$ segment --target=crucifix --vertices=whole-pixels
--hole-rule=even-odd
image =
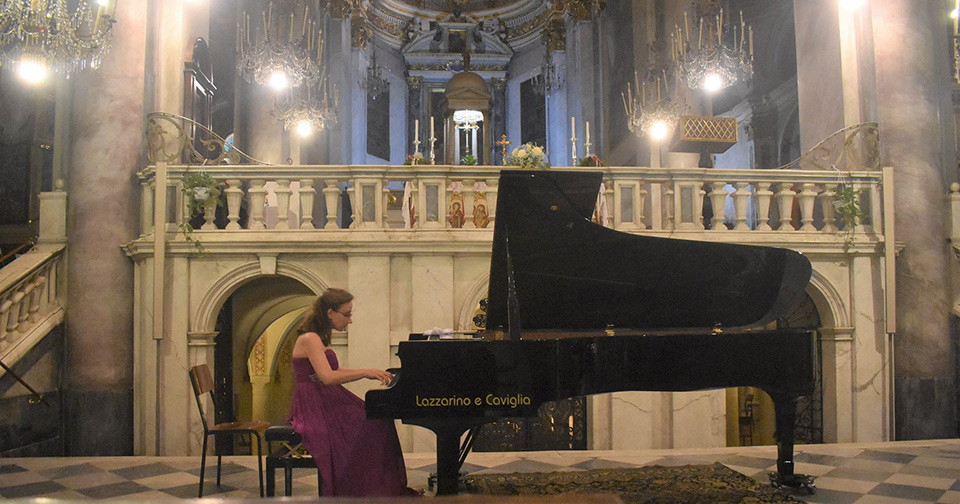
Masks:
[[[505,133],[501,140],[496,142],[496,144],[502,146],[502,157],[503,165],[507,165],[506,154],[507,146],[513,143],[507,140]]]

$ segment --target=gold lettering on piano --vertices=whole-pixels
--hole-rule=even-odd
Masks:
[[[531,405],[531,401],[530,397],[520,394],[505,396],[499,396],[491,393],[483,397],[478,396],[473,398],[456,396],[446,397],[425,397],[415,396],[415,404],[419,407],[475,407],[484,406],[514,409],[521,406],[527,406]]]
[[[531,401],[529,397],[521,394],[510,396],[496,396],[492,394],[488,394],[485,399],[487,405],[492,406],[508,406],[512,409],[522,405],[530,405]]]
[[[472,401],[471,398],[454,396],[450,397],[428,397],[420,398],[419,395],[415,395],[415,404],[420,407],[447,407],[470,406],[474,403],[479,404],[479,397]]]

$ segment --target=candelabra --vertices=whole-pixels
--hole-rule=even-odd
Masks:
[[[69,9],[66,2],[53,0],[0,0],[0,60],[15,69],[22,79],[32,83],[38,83],[45,80],[50,70],[68,77],[84,70],[98,68],[110,45],[116,0],[79,1],[75,9]]]
[[[740,81],[747,81],[753,77],[753,28],[746,25],[741,10],[739,25],[733,25],[731,30],[729,20],[725,23],[723,8],[719,8],[719,13],[707,16],[706,22],[702,15],[697,22],[697,32],[694,36],[689,28],[688,15],[684,13],[684,27],[677,26],[672,35],[672,55],[678,66],[678,71],[690,89],[702,89],[712,92],[722,90]],[[716,2],[707,1],[707,9],[716,12]]]
[[[674,83],[673,100],[669,97],[666,71],[661,68],[661,76],[657,77],[655,100],[653,96],[647,97],[646,81],[641,83],[636,72],[634,78],[634,88],[628,82],[626,94],[621,93],[626,115],[629,130],[638,136],[647,135],[658,141],[665,139],[675,128],[685,104],[680,100],[676,87],[676,79]]]
[[[272,0],[251,27],[251,17],[244,11],[242,24],[238,24],[236,45],[238,73],[248,82],[271,86],[278,90],[314,82],[319,79],[323,55],[323,35],[318,22],[311,14],[309,4],[300,9],[298,3],[285,11],[275,8]],[[300,23],[296,22],[301,11]]]
[[[376,61],[376,55],[375,40],[370,40],[371,53],[371,57],[368,65],[365,71],[361,72],[361,77],[358,83],[359,86],[366,91],[369,96],[374,99],[383,94],[389,91],[390,84],[388,80],[383,77],[383,69]]]
[[[307,136],[314,131],[321,131],[336,125],[338,120],[337,113],[339,103],[337,87],[329,84],[329,80],[322,75],[315,90],[313,85],[308,85],[298,88],[292,88],[284,101],[276,101],[272,113],[274,118],[283,122],[286,130],[295,130],[302,136]]]
[[[536,93],[540,95],[549,95],[554,91],[559,89],[564,83],[564,78],[553,61],[550,49],[548,47],[545,54],[543,63],[541,66],[541,73],[533,78],[533,88]]]

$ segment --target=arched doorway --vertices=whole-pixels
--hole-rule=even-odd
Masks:
[[[269,379],[269,366],[277,355],[283,355],[276,350],[316,296],[311,289],[297,280],[280,276],[253,278],[238,288],[226,299],[218,314],[214,350],[214,368],[215,390],[218,400],[217,422],[259,418],[273,423],[285,420],[289,402],[289,395],[273,389],[278,385]],[[249,453],[248,446],[217,446],[218,454]]]
[[[797,418],[795,426],[796,443],[823,443],[823,392],[821,339],[819,330],[823,325],[816,305],[808,293],[795,310],[777,322],[777,328],[809,329],[816,331],[815,388],[813,395],[801,398],[797,404]],[[775,444],[775,417],[773,401],[764,391],[751,387],[740,387],[730,390],[735,391],[737,419],[737,435],[728,437],[728,445],[750,446]]]

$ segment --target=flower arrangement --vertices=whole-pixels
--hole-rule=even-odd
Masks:
[[[591,155],[580,158],[578,162],[578,166],[583,167],[600,167],[604,166],[604,165],[597,155]]]
[[[191,218],[204,210],[204,208],[210,204],[215,203],[219,205],[219,201],[222,190],[222,183],[218,182],[205,172],[186,174],[182,180],[182,191],[187,197]]]
[[[194,229],[190,222],[195,217],[212,205],[214,209],[221,204],[220,197],[222,193],[223,184],[204,172],[184,174],[181,190],[187,199],[188,214],[179,226],[186,240],[192,242],[199,253],[203,253],[202,243],[191,235]]]
[[[405,161],[404,160],[404,165],[422,165],[429,164],[423,155],[423,154],[418,151],[411,155],[408,155]]]
[[[464,165],[477,165],[478,161],[476,157],[472,155],[469,154],[464,156],[461,159],[461,164]]]
[[[510,157],[510,165],[517,166],[523,169],[550,169],[549,163],[546,159],[546,154],[543,148],[529,142],[519,147],[512,150]]]

